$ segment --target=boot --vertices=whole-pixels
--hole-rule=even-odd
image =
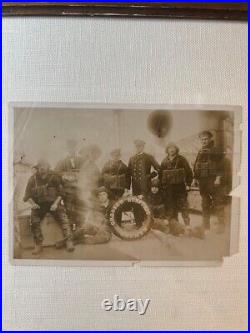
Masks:
[[[74,248],[74,244],[72,240],[68,239],[66,242],[66,248],[68,252],[70,252],[74,251],[75,247]]]
[[[41,253],[43,250],[42,244],[36,244],[32,253],[33,255],[37,255]]]
[[[203,239],[205,238],[204,228],[201,226],[196,226],[198,227],[194,227],[192,231],[192,236],[196,238]]]
[[[63,240],[58,241],[55,243],[55,247],[56,249],[60,249],[64,247],[65,247],[66,242],[64,238]]]

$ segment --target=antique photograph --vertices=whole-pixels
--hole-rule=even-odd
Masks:
[[[238,240],[239,216],[239,202],[230,194],[238,185],[238,174],[240,166],[240,134],[241,108],[232,106],[166,105],[154,105],[30,104],[20,103],[10,105],[10,138],[12,145],[10,157],[12,195],[10,215],[13,260],[23,262],[30,260],[105,261],[131,262],[136,261],[163,262],[206,262],[220,261],[231,254],[232,243]]]

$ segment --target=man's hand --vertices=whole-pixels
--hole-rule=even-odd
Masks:
[[[32,209],[37,210],[35,209],[40,209],[40,206],[38,204],[34,203],[33,203],[31,207]]]
[[[214,185],[217,186],[221,185],[221,177],[219,176],[217,176],[215,180]]]
[[[59,203],[60,203],[62,198],[61,197],[60,195],[58,198],[57,196],[57,198],[51,206],[50,209],[50,211],[56,211],[58,208]]]
[[[125,190],[123,196],[124,197],[130,196],[131,192],[130,194],[130,190],[126,189]]]
[[[53,203],[50,208],[50,211],[56,211],[58,207],[58,204],[57,203]]]
[[[31,207],[31,209],[35,209],[33,210],[37,209],[40,209],[40,206],[34,202],[34,201],[31,197],[28,201]]]
[[[138,195],[138,197],[141,201],[143,199],[143,195]]]
[[[194,187],[198,187],[198,181],[195,179],[193,179],[191,186]]]
[[[150,175],[151,179],[157,177],[158,175],[159,174],[155,171],[152,171]]]
[[[186,188],[187,192],[188,190],[189,192],[191,187],[187,185]]]

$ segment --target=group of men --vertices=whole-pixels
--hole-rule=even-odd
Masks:
[[[60,224],[65,238],[58,246],[66,246],[67,251],[73,251],[75,243],[80,240],[89,244],[106,242],[110,240],[111,234],[107,221],[109,212],[113,203],[122,197],[130,194],[137,196],[146,201],[151,209],[152,217],[169,221],[174,226],[178,225],[178,214],[181,213],[185,225],[189,227],[190,221],[187,195],[191,185],[199,186],[202,203],[203,229],[209,229],[212,210],[216,213],[219,223],[224,225],[224,204],[222,191],[223,183],[223,154],[214,145],[213,136],[210,131],[204,131],[199,134],[201,146],[192,170],[186,158],[179,153],[179,149],[176,144],[171,143],[166,146],[166,156],[160,165],[153,156],[145,152],[145,142],[141,140],[134,140],[136,154],[130,158],[127,166],[121,159],[121,149],[116,149],[111,152],[111,159],[106,163],[101,171],[96,167],[94,154],[83,154],[79,156],[76,149],[77,143],[72,140],[68,142],[68,156],[57,164],[55,170],[51,171],[49,164],[45,161],[41,161],[35,166],[36,171],[28,182],[25,194],[24,201],[29,201],[31,205],[31,226],[35,243],[34,254],[39,254],[42,250],[43,237],[41,229],[41,222],[46,213],[50,212]],[[92,179],[90,190],[94,205],[90,208],[97,213],[96,218],[103,222],[98,226],[85,224],[86,214],[90,209],[89,205],[79,193],[79,174],[81,169],[87,168],[91,171],[88,177]],[[84,185],[81,191],[85,191]]]

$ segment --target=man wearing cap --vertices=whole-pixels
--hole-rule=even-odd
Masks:
[[[33,254],[38,254],[42,252],[43,235],[41,229],[41,223],[46,214],[48,213],[52,214],[55,220],[59,222],[66,240],[66,246],[68,251],[72,251],[74,250],[71,227],[64,207],[62,203],[63,194],[61,177],[50,171],[50,167],[47,161],[43,160],[40,160],[35,167],[36,171],[30,178],[27,185],[24,198],[24,201],[31,203],[31,229],[34,237],[35,247]]]
[[[132,191],[133,195],[142,195],[146,197],[150,190],[151,184],[151,179],[157,176],[157,173],[160,167],[158,163],[153,156],[144,152],[145,144],[146,143],[142,140],[138,140],[140,139],[134,141],[135,146],[136,150],[136,154],[130,158],[128,166],[128,170],[132,181]],[[152,167],[156,171],[151,172]]]
[[[77,153],[77,141],[75,140],[68,140],[66,143],[67,151],[67,155],[65,158],[58,162],[57,167],[59,171],[61,171],[65,172],[73,170],[79,170],[81,166],[81,158]]]
[[[64,190],[65,195],[64,200],[65,205],[68,216],[72,225],[75,225],[79,223],[80,217],[79,212],[82,208],[83,202],[79,200],[78,191],[78,179],[79,171],[81,167],[82,163],[82,159],[77,153],[77,142],[74,140],[67,140],[67,148],[68,154],[63,160],[59,161],[55,169],[62,177]]]
[[[210,131],[205,130],[200,133],[199,136],[201,144],[201,148],[197,155],[196,160],[194,166],[194,174],[195,184],[197,180],[198,182],[202,203],[203,227],[208,230],[210,229],[210,218],[213,207],[217,216],[219,225],[224,226],[224,209],[223,180],[223,172],[224,174],[223,164],[224,160],[223,153],[217,149],[214,145],[213,136]]]
[[[121,149],[114,149],[111,153],[111,158],[104,166],[102,170],[102,174],[103,180],[105,186],[108,190],[110,194],[111,200],[117,200],[122,197],[126,189],[129,190],[131,181],[129,176],[128,169],[125,163],[122,162],[121,157]]]
[[[166,148],[166,156],[163,160],[161,164],[160,171],[160,178],[164,194],[165,205],[168,217],[170,220],[173,219],[178,220],[178,213],[181,212],[185,225],[189,225],[190,221],[188,209],[187,192],[192,182],[193,174],[188,162],[184,157],[179,154],[179,149],[177,145],[173,143],[169,143]]]

